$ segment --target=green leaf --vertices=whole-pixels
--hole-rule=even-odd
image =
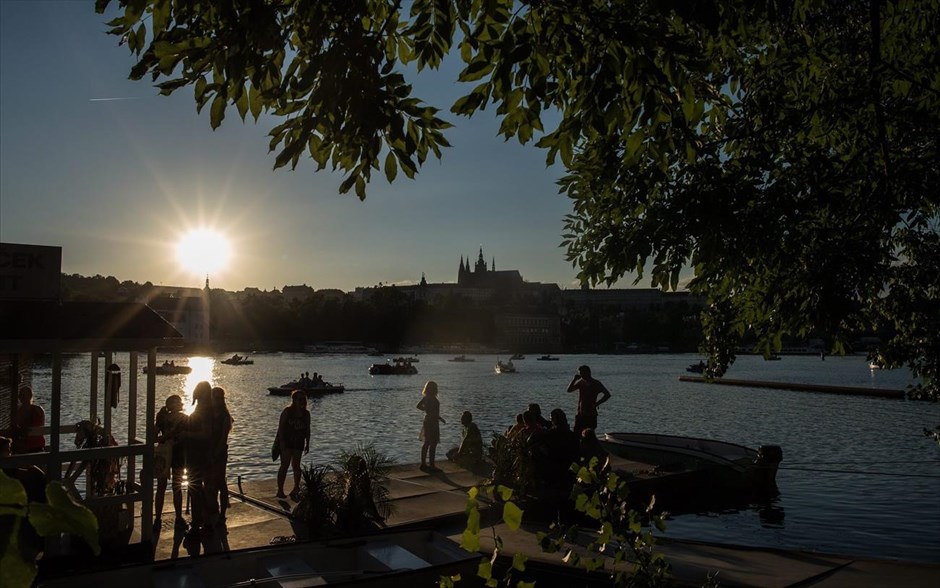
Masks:
[[[468,65],[460,74],[458,79],[462,82],[469,82],[478,80],[482,78],[493,70],[493,64],[479,56],[475,60]]]
[[[468,552],[475,553],[480,550],[480,539],[479,532],[474,532],[469,529],[465,529],[462,535],[460,544],[461,548]]]
[[[248,91],[243,88],[236,102],[236,107],[241,118],[243,122],[244,121],[249,108],[249,100]]]
[[[25,512],[22,507],[25,507],[27,503],[27,494],[24,487],[20,481],[7,475],[0,469],[0,515],[11,514],[20,514],[21,517]]]
[[[490,561],[486,559],[482,559],[478,567],[477,576],[482,579],[487,580],[492,579],[492,565]]]
[[[521,525],[523,512],[521,509],[512,502],[505,502],[503,510],[503,519],[507,526],[512,530],[518,530]]]
[[[40,535],[44,537],[64,533],[76,535],[83,539],[91,548],[95,555],[100,554],[100,547],[98,543],[98,522],[94,514],[86,506],[74,503],[60,482],[50,482],[46,488],[47,504],[30,504],[29,511],[29,521]]]
[[[512,568],[519,571],[525,571],[527,558],[525,554],[521,553],[514,553],[512,563]]]
[[[259,89],[253,84],[251,84],[248,91],[250,111],[256,122],[262,111],[263,105],[263,98]]]
[[[226,106],[226,99],[221,94],[217,94],[211,105],[210,116],[210,123],[213,130],[217,129],[221,124],[224,118],[224,114]]]
[[[505,502],[510,500],[512,496],[513,492],[512,488],[502,485],[496,485],[496,492],[499,494],[501,501]]]
[[[0,546],[5,546],[0,557],[0,570],[2,570],[2,586],[12,588],[30,588],[37,573],[37,567],[35,562],[24,560],[17,539],[19,535],[22,518],[18,517],[12,517],[12,524],[8,525],[4,524],[4,529],[0,533]],[[5,524],[8,517],[2,517]],[[2,537],[5,533],[9,533],[8,537]]]
[[[397,160],[392,152],[389,152],[386,157],[384,170],[388,182],[391,183],[395,180],[398,171]]]

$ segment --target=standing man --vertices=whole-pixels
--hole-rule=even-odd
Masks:
[[[610,393],[600,381],[592,378],[589,366],[582,364],[568,387],[567,392],[578,391],[578,404],[573,431],[580,437],[583,429],[597,429],[597,407],[607,401],[611,397]]]

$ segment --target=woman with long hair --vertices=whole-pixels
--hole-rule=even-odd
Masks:
[[[425,415],[419,439],[423,441],[420,470],[433,472],[440,471],[435,466],[435,457],[436,447],[440,440],[440,432],[439,423],[447,423],[444,419],[440,417],[440,403],[438,399],[438,387],[435,381],[428,381],[422,391],[422,398],[417,405],[417,409],[424,411]]]
[[[218,500],[220,516],[223,521],[230,505],[226,477],[228,454],[228,438],[233,426],[233,419],[225,401],[225,390],[220,387],[213,387],[211,391],[213,429],[213,437],[210,454],[210,461],[207,476],[207,489],[212,501]]]
[[[211,457],[211,442],[215,438],[212,414],[211,383],[202,380],[195,386],[192,396],[195,407],[189,417],[186,438],[186,466],[188,478],[188,486],[193,505],[192,527],[199,531],[210,531],[218,513],[218,505],[208,493]]]
[[[291,395],[291,404],[283,410],[280,416],[277,433],[277,437],[280,449],[280,465],[277,476],[277,498],[286,498],[284,487],[288,466],[292,467],[294,487],[289,494],[290,498],[296,501],[299,495],[301,472],[301,461],[302,455],[309,452],[309,447],[311,431],[311,418],[307,406],[307,396],[302,390],[294,390]]]

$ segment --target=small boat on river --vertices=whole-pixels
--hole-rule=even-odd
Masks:
[[[163,365],[155,366],[154,373],[156,375],[184,375],[192,372],[192,368],[185,365],[176,365],[174,361],[164,361]],[[148,366],[143,366],[143,373],[148,374]]]
[[[468,358],[464,355],[460,355],[448,360],[450,362],[474,362],[475,360],[476,359],[470,358]]]
[[[504,363],[499,360],[497,360],[496,364],[494,369],[497,374],[510,373],[516,373],[516,369],[513,364],[511,359],[506,363]]]
[[[392,363],[376,364],[372,364],[369,369],[370,375],[414,375],[418,373],[417,369],[409,360],[402,358],[396,358]]]
[[[705,362],[700,360],[699,362],[694,364],[690,364],[686,369],[687,372],[694,373],[704,373],[707,366]]]
[[[515,353],[517,354],[513,354],[510,358],[510,360],[524,360],[526,356],[520,353]]]
[[[236,354],[231,357],[227,359],[221,361],[220,363],[230,365],[253,365],[255,361],[248,359],[248,356],[241,356]]]
[[[308,378],[296,381],[289,382],[280,386],[268,388],[269,394],[277,396],[288,396],[295,390],[301,390],[309,396],[321,395],[339,393],[343,393],[345,389],[342,384],[334,384]]]
[[[539,361],[557,361],[560,359],[559,358],[550,354],[546,354],[541,356],[536,359]]]
[[[776,491],[775,477],[782,458],[782,449],[776,445],[762,445],[756,449],[722,441],[681,436],[641,433],[611,432],[599,438],[602,446],[611,455],[656,466],[660,470],[668,472],[686,472],[693,487],[701,491],[741,491],[757,494],[771,493]]]
[[[474,577],[480,558],[479,553],[466,551],[442,535],[428,530],[416,530],[381,533],[374,535],[309,542],[300,542],[141,564],[121,566],[82,573],[71,573],[66,576],[40,579],[36,585],[48,588],[97,588],[107,586],[165,586],[215,588],[246,586],[289,586],[350,585],[382,587],[436,585],[441,577]]]

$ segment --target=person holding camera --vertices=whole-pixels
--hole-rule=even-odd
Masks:
[[[574,427],[574,431],[579,437],[584,429],[597,429],[597,407],[610,399],[611,394],[601,382],[592,377],[590,367],[582,364],[567,389],[567,393],[578,391],[578,404]]]

